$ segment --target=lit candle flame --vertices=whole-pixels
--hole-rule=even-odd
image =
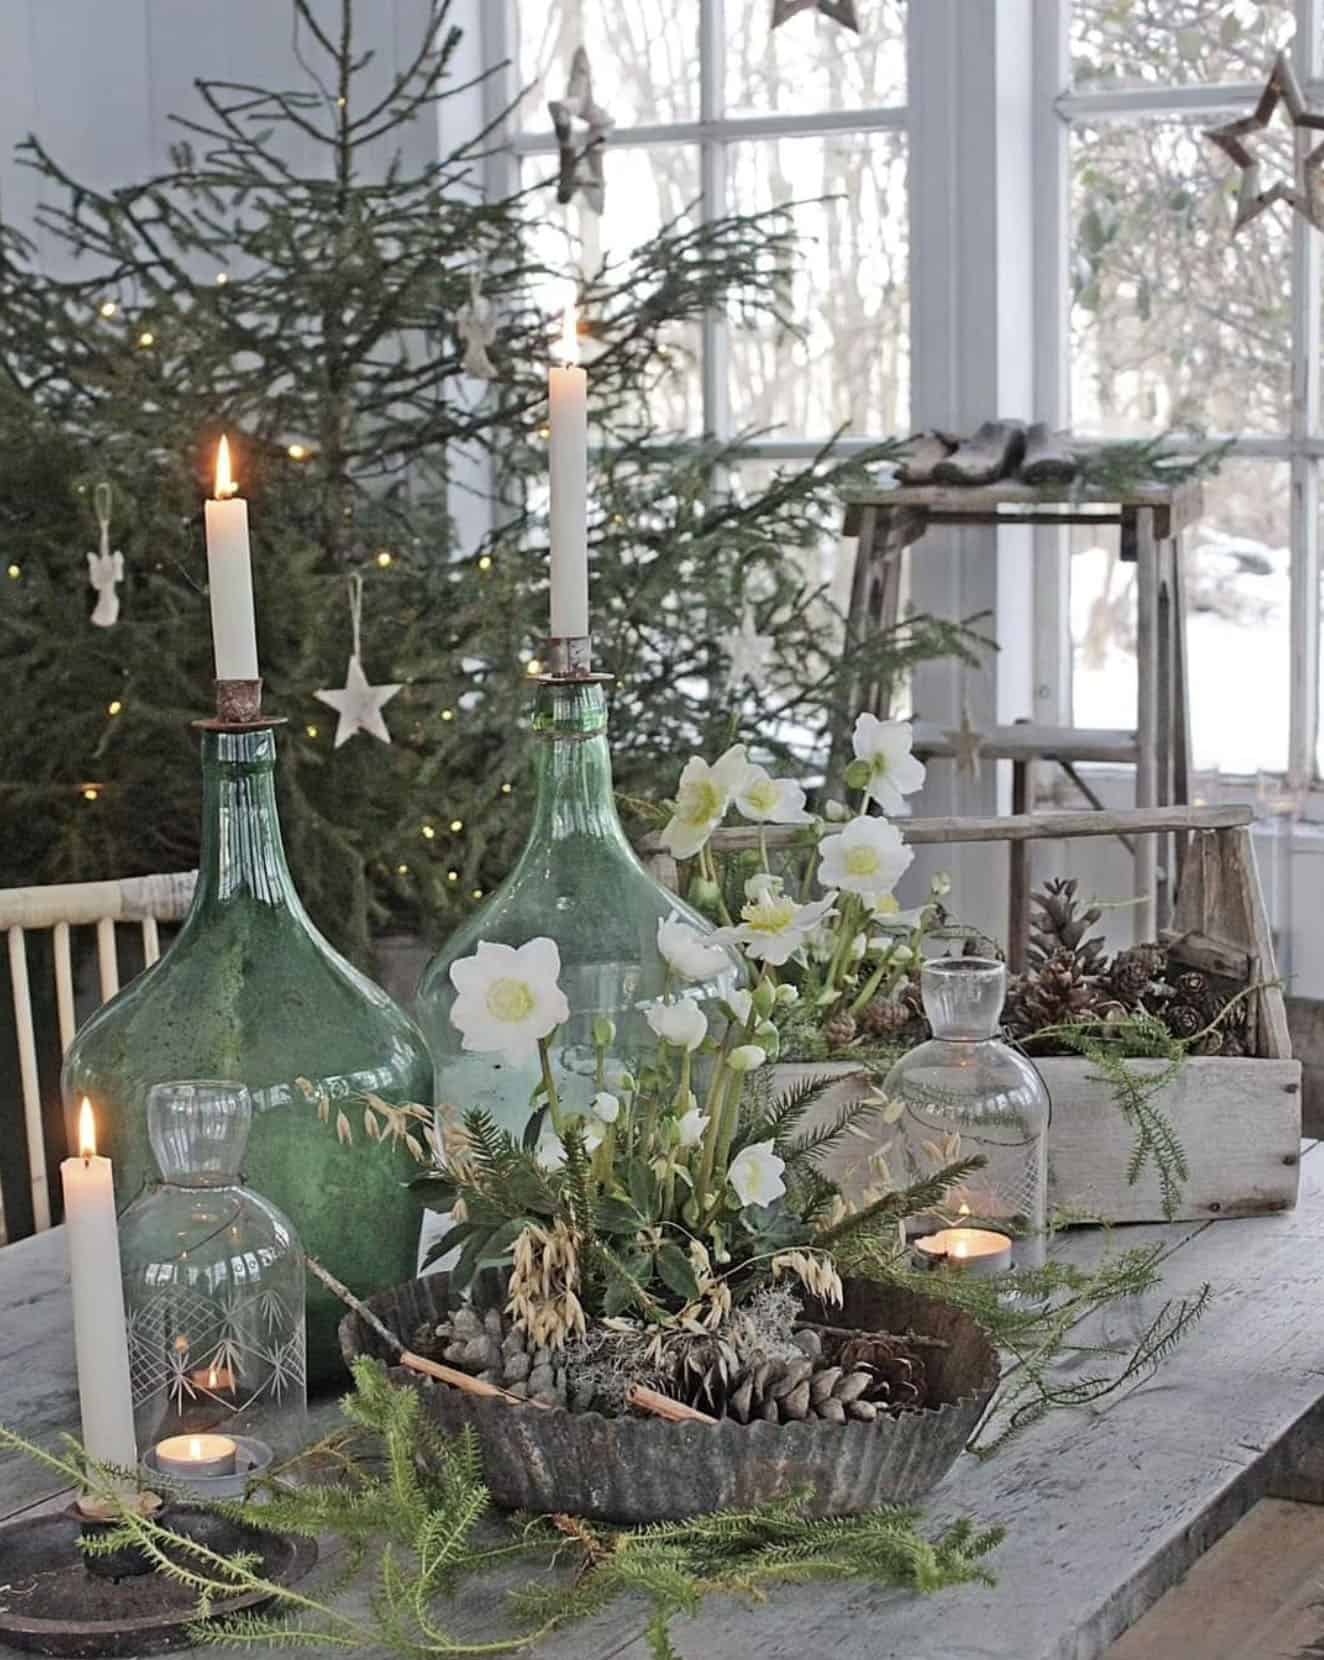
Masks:
[[[572,366],[578,364],[579,358],[577,323],[577,311],[575,303],[572,299],[567,304],[563,317],[562,331],[560,339],[557,344],[557,353],[565,366]]]
[[[79,1156],[88,1161],[96,1155],[96,1137],[94,1117],[89,1099],[85,1096],[82,1101],[79,1118]]]
[[[214,1364],[209,1369],[207,1381],[209,1388],[216,1389],[219,1383],[219,1372]]]
[[[190,1438],[189,1445],[189,1454],[190,1458],[201,1461],[204,1455],[201,1439],[197,1436]]]
[[[235,494],[238,487],[232,477],[228,439],[223,434],[218,445],[215,485],[215,499],[225,499]]]
[[[950,1243],[949,1255],[956,1258],[966,1258],[969,1253],[969,1248],[966,1240],[957,1238]]]
[[[962,1203],[959,1209],[958,1215],[962,1217],[967,1217],[971,1214],[968,1204]]]

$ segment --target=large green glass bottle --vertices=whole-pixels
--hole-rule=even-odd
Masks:
[[[513,1067],[498,1055],[466,1053],[449,1018],[456,994],[449,973],[452,962],[472,954],[480,940],[518,947],[534,937],[549,936],[558,946],[562,965],[560,979],[571,1013],[554,1044],[553,1064],[564,1105],[586,1108],[594,1092],[593,1017],[608,1016],[617,1027],[613,1056],[627,1065],[645,1044],[654,1045],[642,1009],[661,996],[667,971],[657,947],[657,925],[674,913],[706,935],[711,926],[653,878],[639,862],[621,826],[614,801],[605,692],[600,678],[546,677],[541,683],[534,717],[536,806],[527,842],[512,872],[424,970],[419,992],[419,1012],[437,1067],[437,1102],[462,1110],[483,1106],[510,1134],[521,1135],[529,1119],[531,1094],[540,1077],[535,1066]],[[730,971],[691,989],[700,1002],[720,997],[744,981],[739,959],[731,953]]]
[[[420,1208],[404,1185],[416,1165],[399,1141],[372,1140],[365,1134],[362,1097],[368,1092],[394,1103],[432,1100],[432,1068],[425,1041],[415,1024],[388,996],[335,951],[314,927],[296,892],[285,858],[275,795],[276,735],[264,729],[208,729],[202,739],[204,802],[200,869],[193,905],[171,950],[84,1024],[69,1050],[62,1078],[67,1105],[89,1095],[106,1130],[121,1211],[156,1177],[145,1111],[151,1085],[177,1079],[222,1078],[248,1086],[255,1113],[244,1166],[247,1179],[292,1218],[308,1252],[361,1294],[399,1283],[414,1273]],[[309,1377],[332,1375],[340,1366],[334,1328],[344,1309],[316,1282],[309,1281]],[[344,1110],[351,1139],[336,1133]]]

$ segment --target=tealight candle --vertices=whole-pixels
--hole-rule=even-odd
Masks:
[[[177,1435],[161,1441],[155,1448],[156,1462],[163,1473],[183,1478],[233,1475],[235,1471],[237,1455],[237,1443],[228,1436],[218,1434]]]
[[[235,1393],[235,1379],[233,1371],[225,1366],[208,1365],[194,1370],[189,1374],[190,1382],[194,1387],[209,1393]]]
[[[944,1265],[953,1270],[979,1277],[991,1277],[1008,1271],[1011,1266],[1012,1242],[1005,1234],[971,1227],[953,1227],[916,1239],[916,1250],[933,1265]]]

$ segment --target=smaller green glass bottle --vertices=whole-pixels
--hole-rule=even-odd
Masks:
[[[543,935],[556,941],[561,961],[560,985],[569,1003],[570,1019],[558,1033],[551,1057],[563,1103],[583,1107],[593,1095],[594,1017],[606,1016],[617,1027],[612,1057],[627,1065],[653,1039],[642,1010],[663,995],[668,973],[657,944],[658,925],[674,914],[705,935],[712,927],[644,869],[622,829],[614,799],[603,676],[548,675],[540,681],[534,718],[536,803],[527,841],[512,872],[427,966],[421,981],[417,1007],[437,1068],[437,1101],[462,1111],[480,1106],[517,1138],[524,1132],[539,1072],[488,1054],[466,1052],[449,1017],[457,995],[449,973],[453,962],[473,954],[480,940],[516,947]],[[699,1001],[721,998],[744,982],[739,959],[731,952],[729,970],[691,989]]]

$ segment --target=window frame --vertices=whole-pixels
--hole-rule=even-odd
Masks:
[[[1039,385],[1042,406],[1059,425],[1069,423],[1071,355],[1068,270],[1072,233],[1069,196],[1070,138],[1075,126],[1134,122],[1161,117],[1204,117],[1212,124],[1244,114],[1258,100],[1264,81],[1200,86],[1149,86],[1077,91],[1071,81],[1070,42],[1072,0],[1040,0],[1036,18],[1036,169],[1040,178],[1037,232],[1045,253],[1044,282],[1054,302],[1041,308],[1036,357],[1055,386]],[[1324,457],[1324,419],[1321,414],[1321,236],[1298,214],[1292,213],[1291,414],[1288,431],[1267,436],[1211,435],[1216,440],[1232,438],[1237,458],[1287,461],[1290,475],[1290,715],[1287,791],[1302,802],[1312,793],[1312,808],[1324,809],[1324,792],[1316,759],[1319,712],[1320,632],[1320,464]],[[1058,538],[1053,581],[1044,584],[1036,627],[1040,686],[1059,718],[1069,720],[1072,664],[1069,624],[1069,573],[1064,538]],[[1324,100],[1321,58],[1324,0],[1294,0],[1295,32],[1290,48],[1297,75],[1309,100]],[[1295,136],[1298,160],[1312,136],[1299,130]]]
[[[732,145],[750,140],[884,132],[909,133],[910,104],[871,106],[849,110],[734,117],[725,114],[725,0],[698,0],[699,110],[691,121],[614,126],[607,141],[612,149],[680,144],[698,151],[700,186],[699,211],[704,222],[732,212],[727,152]],[[704,436],[721,441],[733,439],[728,370],[728,327],[721,311],[709,311],[702,325],[701,383]],[[484,0],[481,16],[485,61],[503,66],[490,80],[496,112],[511,109],[519,93],[516,0]],[[549,120],[545,129],[506,129],[501,147],[506,173],[488,181],[513,193],[521,164],[526,158],[556,156],[557,144]],[[807,460],[819,453],[830,434],[754,439],[740,445],[739,455],[752,461]],[[836,446],[842,455],[863,452],[887,435],[867,433],[842,437]],[[910,281],[913,293],[915,265],[911,250]]]

